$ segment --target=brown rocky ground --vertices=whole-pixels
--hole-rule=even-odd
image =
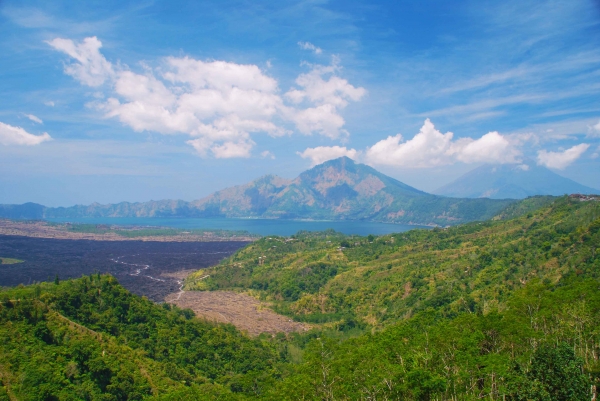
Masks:
[[[186,291],[168,295],[165,300],[182,308],[188,308],[193,310],[197,316],[214,321],[233,324],[239,329],[255,336],[264,333],[275,334],[281,332],[287,333],[295,331],[305,331],[309,329],[308,325],[294,321],[287,317],[278,314],[267,308],[267,305],[248,295],[226,291]]]

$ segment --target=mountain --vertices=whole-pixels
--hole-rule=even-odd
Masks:
[[[0,217],[12,219],[42,219],[44,216],[44,212],[46,208],[42,205],[34,203],[29,202],[24,204],[18,205],[0,205]]]
[[[520,165],[495,165],[487,164],[470,171],[453,182],[438,189],[434,193],[450,197],[463,198],[520,199],[537,195],[552,195],[557,196],[576,193],[587,194],[600,193],[600,191],[583,185],[559,175],[544,167],[538,165],[532,161],[527,161]]]
[[[469,221],[489,219],[513,201],[507,200],[471,199],[456,199],[428,194],[387,176],[368,166],[356,163],[346,156],[316,166],[300,174],[297,178],[290,180],[272,175],[265,176],[246,184],[225,189],[199,200],[188,202],[177,200],[170,200],[102,205],[95,203],[88,206],[79,205],[66,208],[43,208],[41,214],[38,209],[29,218],[127,217],[199,217],[260,218],[339,220],[359,220],[422,225],[451,225]],[[14,213],[20,206],[8,205],[0,209],[0,216],[10,217],[1,213],[5,210]]]

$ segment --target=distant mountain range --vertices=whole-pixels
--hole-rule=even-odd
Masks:
[[[423,192],[385,175],[366,165],[358,164],[345,156],[324,163],[304,172],[292,180],[270,175],[262,177],[250,183],[221,190],[205,198],[190,202],[170,200],[102,205],[95,203],[88,206],[80,206],[52,208],[30,203],[19,205],[0,205],[0,217],[38,219],[53,218],[108,217],[213,217],[246,218],[310,219],[321,220],[363,220],[422,225],[449,225],[472,221],[489,219],[513,201],[509,200],[474,199],[457,199],[434,195]]]
[[[462,198],[521,199],[536,195],[552,195],[557,196],[576,193],[585,194],[598,194],[600,191],[580,184],[570,179],[561,176],[544,167],[539,166],[531,160],[527,160],[519,165],[493,165],[487,164],[479,167],[458,178],[453,182],[438,189],[434,193],[445,196]]]

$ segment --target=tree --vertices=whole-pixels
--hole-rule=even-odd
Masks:
[[[583,373],[582,367],[583,363],[580,359],[576,357],[571,347],[565,342],[555,348],[547,346],[540,347],[534,353],[530,369],[527,373],[523,374],[518,366],[515,369],[516,376],[509,386],[511,400],[520,401],[577,401],[584,400],[589,398],[588,392],[590,384],[589,380]]]

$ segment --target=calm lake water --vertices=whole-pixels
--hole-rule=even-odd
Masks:
[[[47,219],[53,222],[64,222],[94,224],[150,226],[158,226],[185,229],[208,229],[241,230],[265,236],[269,235],[290,236],[302,230],[307,231],[322,231],[330,229],[346,234],[367,235],[381,235],[406,231],[417,228],[428,228],[419,226],[355,221],[309,221],[265,219],[193,218],[70,218],[66,219]]]

